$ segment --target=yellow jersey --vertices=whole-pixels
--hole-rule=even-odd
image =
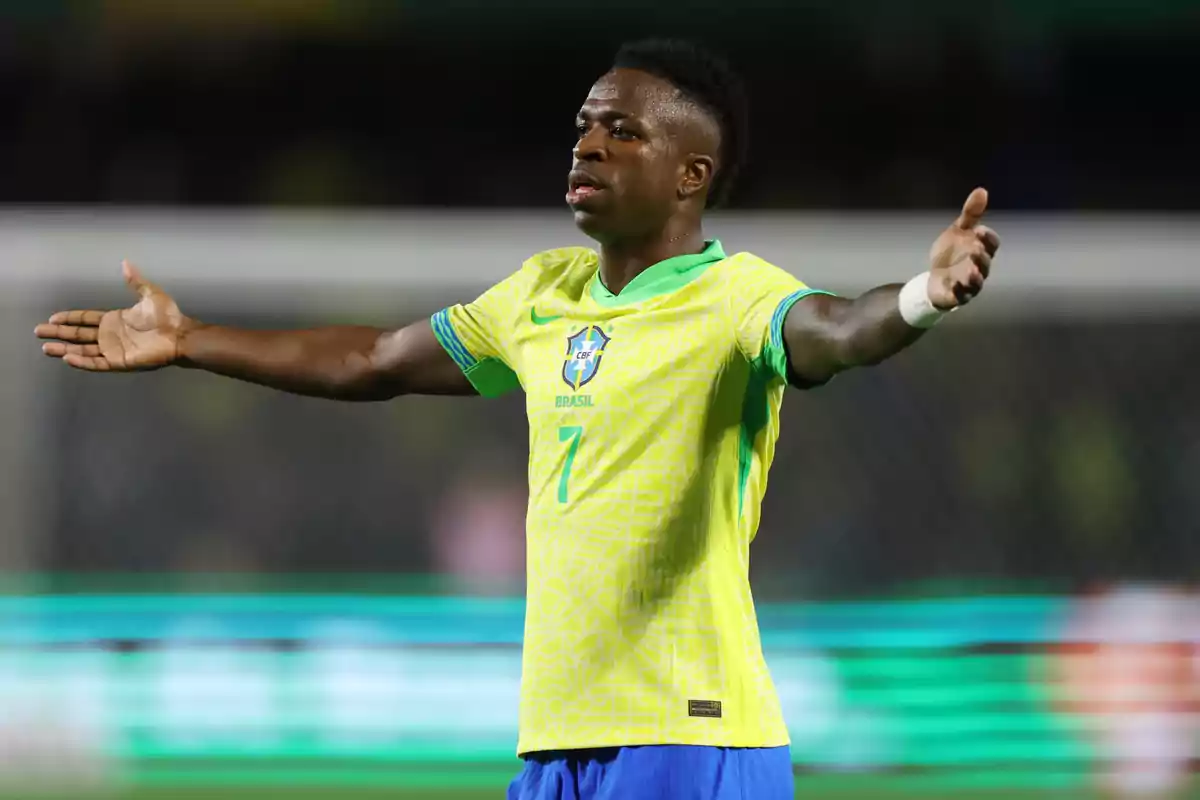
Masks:
[[[529,431],[526,621],[522,668],[518,752],[651,744],[771,747],[790,743],[762,650],[748,576],[749,556],[776,441],[787,368],[782,323],[793,303],[813,291],[784,271],[746,252],[727,257],[716,239],[701,253],[668,259],[643,271],[615,296],[600,281],[597,253],[587,248],[566,248],[540,253],[472,303],[445,308],[431,319],[436,337],[481,394],[489,397],[520,388],[525,392]]]

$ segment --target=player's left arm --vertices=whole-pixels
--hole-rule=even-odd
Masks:
[[[791,382],[800,386],[813,386],[825,383],[837,373],[853,367],[877,364],[906,348],[920,338],[927,328],[910,325],[901,310],[902,283],[878,286],[853,299],[823,294],[811,294],[794,303],[783,323],[783,337],[787,351]],[[988,196],[984,189],[978,187],[968,197],[958,218],[935,241],[930,254],[931,261],[927,286],[928,300],[937,311],[947,312],[965,305],[982,290],[1000,242],[997,233],[979,223],[986,209]],[[931,325],[935,316],[933,312],[921,324]]]

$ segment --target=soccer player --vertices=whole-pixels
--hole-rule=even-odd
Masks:
[[[702,213],[726,196],[744,154],[746,123],[742,91],[724,61],[686,42],[642,41],[621,48],[610,71],[596,81],[579,111],[566,201],[579,228],[598,243],[598,251],[574,246],[541,252],[480,297],[393,332],[361,326],[290,331],[243,330],[206,324],[187,317],[169,295],[125,262],[123,275],[140,300],[128,310],[60,311],[36,329],[45,353],[83,371],[131,371],[177,364],[301,394],[351,401],[380,401],[407,394],[525,394],[530,433],[526,619],[518,746],[525,767],[509,788],[509,800],[791,799],[793,786],[788,734],[761,649],[747,566],[778,431],[784,386],[818,387],[850,367],[875,364],[911,345],[944,314],[965,304],[981,290],[999,240],[980,223],[988,196],[978,188],[932,247],[929,269],[904,284],[880,286],[852,300],[810,288],[784,270],[704,236]]]

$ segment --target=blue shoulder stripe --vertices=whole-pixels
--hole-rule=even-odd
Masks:
[[[796,291],[784,298],[777,306],[771,319],[769,333],[771,346],[778,348],[783,348],[783,323],[792,306],[799,300],[807,296],[815,294],[830,295],[834,293],[805,287]]]
[[[459,338],[449,318],[448,309],[444,309],[433,315],[431,322],[435,336],[463,372],[475,366],[476,360],[470,353]]]

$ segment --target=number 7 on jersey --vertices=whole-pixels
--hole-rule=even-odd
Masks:
[[[564,504],[568,502],[568,483],[570,474],[583,432],[582,426],[564,426],[559,428],[559,442],[570,442],[567,455],[560,478],[558,489],[558,502]]]

